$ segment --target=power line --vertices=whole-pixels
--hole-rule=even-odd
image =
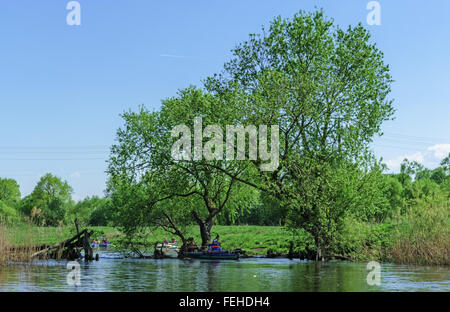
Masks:
[[[86,160],[104,160],[108,159],[103,157],[101,158],[0,158],[0,161],[67,161]]]
[[[394,146],[385,145],[375,144],[372,146],[378,147],[389,148],[398,149],[414,151],[427,151],[426,149],[410,148],[406,147]]]
[[[408,139],[404,139],[387,137],[383,137],[383,140],[391,141],[408,144],[414,144],[429,145],[433,145],[437,143],[435,142],[431,142],[419,141]]]
[[[58,151],[42,151],[32,152],[26,151],[22,152],[12,151],[0,151],[0,154],[85,154],[98,155],[105,154],[109,153],[105,151]]]
[[[385,135],[394,136],[394,137],[396,136],[400,138],[402,138],[402,137],[406,139],[411,138],[411,139],[428,140],[433,141],[433,143],[437,141],[445,141],[450,142],[450,139],[448,138],[434,137],[430,137],[416,136],[404,134],[394,133],[388,132],[384,132]]]
[[[112,145],[98,144],[93,144],[91,145],[0,145],[0,148],[4,147],[9,148],[110,148],[111,146]]]

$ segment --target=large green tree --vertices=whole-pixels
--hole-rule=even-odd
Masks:
[[[322,11],[312,13],[300,12],[291,19],[277,18],[259,34],[254,34],[246,41],[233,50],[233,59],[225,64],[224,71],[207,79],[206,87],[209,92],[221,97],[229,97],[231,93],[240,97],[239,105],[241,113],[240,124],[251,124],[280,125],[280,166],[273,172],[259,172],[259,184],[244,180],[240,181],[254,186],[278,198],[292,209],[290,226],[308,228],[315,239],[317,258],[326,253],[329,238],[337,230],[345,211],[357,197],[351,197],[343,202],[337,191],[337,184],[330,189],[332,183],[338,183],[343,179],[358,179],[358,174],[347,175],[345,168],[359,167],[361,171],[373,165],[373,159],[370,155],[369,144],[375,135],[379,134],[381,124],[392,117],[393,111],[392,102],[388,97],[392,80],[388,65],[384,63],[383,54],[370,39],[370,33],[361,25],[342,29],[325,17]],[[349,184],[355,193],[365,185],[355,180]],[[251,165],[259,166],[259,161],[250,161]],[[324,223],[329,225],[329,230],[323,230]]]
[[[31,217],[36,223],[51,226],[56,226],[64,222],[67,213],[70,211],[74,204],[72,198],[73,189],[67,182],[58,177],[48,173],[39,180],[32,193],[23,200],[22,210],[26,215]]]
[[[178,215],[183,215],[182,223],[192,221],[199,226],[203,247],[208,244],[211,238],[211,231],[219,214],[228,206],[227,212],[235,208],[228,204],[237,181],[222,173],[226,171],[236,176],[244,171],[243,164],[225,160],[224,154],[225,150],[219,151],[219,146],[210,148],[219,152],[223,159],[207,160],[202,158],[195,160],[191,159],[177,159],[173,157],[174,138],[172,138],[171,130],[180,125],[188,127],[192,133],[187,134],[190,141],[193,137],[195,127],[201,127],[195,124],[195,118],[201,117],[205,123],[222,126],[228,124],[235,114],[227,103],[196,88],[192,87],[180,91],[178,96],[164,100],[161,112],[150,112],[143,108],[138,112],[129,112],[122,115],[126,125],[117,132],[117,144],[113,146],[109,164],[109,190],[120,203],[127,204],[122,199],[127,194],[141,194],[139,204],[135,209],[153,216],[130,226],[149,225],[156,220],[159,225],[169,227],[179,234],[181,232],[174,221]],[[185,203],[176,211],[171,208],[171,214],[167,212],[167,200],[174,204],[181,199]],[[199,139],[202,146],[217,134],[212,133]],[[133,219],[142,214],[135,210],[135,215],[125,214],[125,219],[129,218]],[[195,149],[189,148],[190,153],[195,154]],[[204,127],[199,130],[203,133]],[[126,207],[124,211],[130,211]],[[165,207],[166,211],[160,207]]]
[[[21,200],[20,186],[15,180],[6,178],[4,179],[0,178],[0,221],[9,223],[13,223],[19,220],[19,215],[17,209],[19,208]]]
[[[155,207],[165,200],[186,200],[181,215],[190,216],[200,227],[203,243],[209,240],[211,228],[221,211],[233,215],[226,207],[237,190],[236,181],[273,197],[282,206],[288,209],[289,227],[307,229],[314,238],[318,260],[326,255],[347,211],[351,211],[363,198],[357,194],[373,189],[373,179],[381,177],[368,145],[380,131],[381,124],[393,116],[392,102],[388,97],[392,80],[382,53],[370,39],[368,31],[361,25],[342,29],[320,11],[310,13],[300,12],[291,19],[277,18],[259,34],[255,34],[234,49],[232,59],[224,65],[224,71],[205,80],[204,91],[193,87],[182,91],[175,97],[164,101],[160,112],[142,112],[124,114],[125,127],[117,133],[118,143],[112,149],[109,171],[112,191],[124,186],[146,199],[138,203],[138,207],[147,207],[143,211],[155,211]],[[218,125],[224,134],[226,125],[279,127],[280,135],[279,147],[273,139],[267,140],[272,151],[279,151],[280,163],[269,171],[261,171],[262,159],[253,157],[237,160],[228,160],[224,157],[215,160],[189,159],[174,160],[170,151],[174,141],[169,132],[177,125],[184,125],[191,129],[195,128],[195,119],[200,117],[207,125]],[[250,155],[250,137],[245,144],[245,155]],[[209,133],[209,138],[203,138],[205,144],[215,133]],[[375,216],[373,208],[366,216]],[[216,155],[223,156],[223,149]],[[345,185],[345,193],[339,190]]]
[[[20,205],[21,197],[20,187],[16,180],[10,179],[4,179],[0,178],[0,201],[16,209],[19,203]]]

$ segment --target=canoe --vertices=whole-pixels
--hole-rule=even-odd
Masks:
[[[238,260],[240,254],[235,252],[223,251],[210,252],[206,251],[202,251],[200,252],[189,252],[185,253],[185,256],[189,258],[198,259],[219,260]]]
[[[92,243],[91,246],[93,248],[106,248],[110,246],[110,243],[102,243],[98,244]]]
[[[179,251],[180,247],[173,244],[158,244],[156,247],[159,249],[164,249],[168,251]]]

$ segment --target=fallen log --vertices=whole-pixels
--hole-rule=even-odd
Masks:
[[[66,247],[80,247],[78,246],[70,246],[76,239],[78,244],[78,242],[82,235],[88,233],[88,229],[86,229],[71,238],[59,243],[51,245],[44,245],[33,247],[39,250],[40,250],[32,255],[31,258],[34,258],[43,254],[44,254],[52,249],[58,249]]]
[[[94,233],[93,231],[89,232],[87,228],[80,232],[79,232],[77,223],[76,222],[77,234],[59,243],[49,245],[47,244],[32,246],[10,246],[9,249],[11,260],[26,259],[32,260],[36,258],[44,258],[44,256],[57,260],[64,259],[73,260],[81,258],[81,249],[84,249],[86,262],[87,261],[98,259],[98,255],[94,258],[93,250],[90,244],[90,236]]]
[[[133,246],[130,247],[131,251],[132,251],[137,254],[140,258],[145,259],[149,259],[153,258],[153,256],[149,256],[145,255],[137,248]]]
[[[66,259],[73,260],[77,258],[81,255],[79,250],[83,248],[85,252],[85,260],[89,261],[94,259],[93,251],[90,245],[90,236],[94,232],[89,232],[87,228],[81,232],[79,232],[74,236],[62,242],[56,244],[50,245],[44,245],[32,247],[34,250],[39,250],[32,254],[30,258],[33,259],[33,258],[40,257],[51,252],[52,250],[57,249],[52,253],[54,258],[58,260],[62,258]]]

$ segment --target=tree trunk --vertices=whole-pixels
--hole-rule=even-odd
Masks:
[[[209,210],[213,212],[211,212],[207,219],[204,222],[194,211],[193,215],[195,220],[199,226],[200,227],[200,231],[202,242],[201,250],[202,249],[206,249],[211,240],[211,230],[215,222],[216,217],[218,212],[217,210],[213,210],[215,211]]]
[[[199,224],[200,228],[200,232],[202,241],[202,249],[206,248],[207,247],[211,240],[211,232],[212,224],[208,222],[203,222]]]
[[[321,247],[318,245],[316,245],[316,259],[314,260],[319,261],[323,260],[322,259],[322,254]]]
[[[294,254],[293,249],[294,245],[292,241],[291,241],[289,246],[289,250],[288,257],[289,259],[293,259],[294,258]]]
[[[315,236],[315,242],[316,252],[315,261],[324,261],[324,257],[322,247],[320,234],[318,232]]]
[[[87,230],[83,238],[83,246],[85,253],[85,261],[89,261],[94,260],[93,252],[92,248],[90,244],[90,238],[91,232],[90,234]]]

